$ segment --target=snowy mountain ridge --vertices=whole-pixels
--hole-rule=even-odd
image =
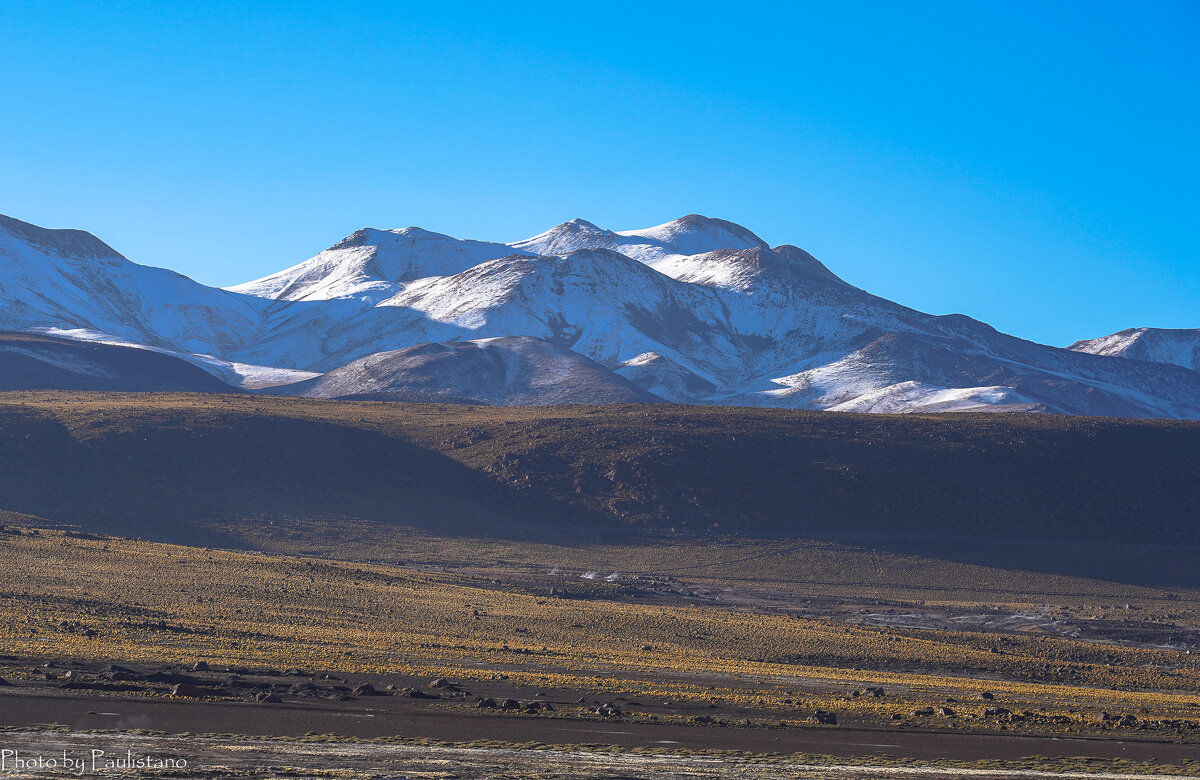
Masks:
[[[641,400],[882,412],[973,410],[1200,418],[1200,378],[1186,330],[1171,338],[1169,350],[1158,336],[1120,334],[1062,349],[1013,338],[962,315],[931,316],[872,295],[843,281],[809,253],[788,244],[772,248],[748,229],[723,220],[691,215],[655,227],[614,232],[578,218],[528,239],[509,243],[463,240],[413,227],[397,230],[361,229],[297,266],[222,291],[171,272],[132,263],[88,233],[41,228],[0,217],[0,328],[149,348],[198,365],[234,387],[339,397],[435,396],[498,403],[599,402]]]
[[[1093,354],[1122,357],[1139,360],[1177,365],[1200,372],[1200,329],[1166,329],[1141,327],[1129,329],[1104,337],[1077,342],[1068,349]]]

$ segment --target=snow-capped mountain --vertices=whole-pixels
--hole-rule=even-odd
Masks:
[[[305,262],[258,280],[229,288],[233,292],[286,301],[319,300],[360,297],[367,305],[384,300],[402,291],[407,283],[420,279],[459,273],[487,260],[520,253],[507,245],[458,239],[414,227],[397,230],[362,229]]]
[[[280,385],[270,392],[338,396],[418,394],[497,403],[572,402],[586,397],[628,400],[630,388],[668,401],[864,411],[1028,410],[1080,414],[1200,418],[1200,374],[1179,361],[1124,360],[1088,348],[1060,349],[1010,337],[963,315],[931,316],[880,298],[843,282],[822,263],[795,246],[770,247],[756,235],[731,222],[692,215],[656,227],[615,232],[578,219],[513,244],[465,241],[416,228],[391,231],[364,229],[295,267],[222,292],[165,271],[132,264],[86,233],[45,230],[7,219],[0,226],[0,327],[150,346],[182,357],[245,388]]]
[[[543,256],[564,255],[582,249],[611,249],[641,262],[652,265],[665,258],[683,255],[692,255],[723,249],[743,249],[768,246],[764,241],[747,229],[728,221],[695,215],[690,215],[651,228],[616,232],[601,228],[583,219],[574,219],[536,236],[510,244],[514,249]]]
[[[1068,348],[1075,351],[1183,366],[1194,371],[1200,371],[1200,329],[1131,328],[1105,337],[1077,342]]]
[[[263,299],[238,295],[199,284],[177,272],[134,264],[91,234],[75,230],[48,230],[0,215],[0,329],[21,330],[40,327],[95,330],[127,341],[191,352],[225,352],[255,336],[268,305]]]

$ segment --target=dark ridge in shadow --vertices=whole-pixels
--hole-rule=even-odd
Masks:
[[[767,538],[837,538],[878,549],[946,560],[1156,585],[1200,584],[1200,423],[1022,415],[889,416],[639,404],[524,408],[353,402],[237,396],[39,393],[0,395],[0,508],[121,535],[171,541],[198,539],[218,525],[234,540],[237,527],[296,519],[350,520],[381,535],[403,525],[452,537],[571,542],[648,543],[666,539]],[[313,539],[312,546],[337,551],[338,538]]]

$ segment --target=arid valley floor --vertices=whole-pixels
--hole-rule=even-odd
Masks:
[[[162,776],[343,777],[1018,777],[1080,773],[1101,777],[1200,776],[1200,592],[1186,576],[1195,551],[1177,540],[1162,571],[1135,578],[1080,576],[1094,561],[1053,562],[1010,539],[994,540],[998,560],[1024,554],[1024,567],[982,564],[988,541],[908,545],[808,533],[680,532],[604,523],[566,510],[491,493],[496,532],[487,534],[477,513],[447,533],[433,523],[385,522],[387,494],[363,497],[343,516],[295,511],[294,457],[251,435],[267,416],[297,444],[318,412],[325,411],[318,437],[351,449],[303,453],[317,462],[358,458],[367,444],[413,467],[400,480],[415,501],[437,480],[461,479],[458,510],[474,499],[486,473],[506,487],[555,478],[546,452],[507,446],[493,432],[512,420],[542,420],[519,440],[554,444],[549,419],[583,412],[453,408],[435,424],[430,408],[389,404],[33,393],[0,397],[6,439],[0,557],[0,747],[25,755],[134,754],[184,757],[189,768],[164,770]],[[45,472],[49,430],[69,470],[102,456],[126,483],[111,490]],[[220,438],[231,436],[263,462],[253,496],[233,478],[221,484]],[[662,465],[642,463],[604,488],[634,495],[649,482],[665,499],[676,442],[661,440]],[[866,474],[858,445],[796,415],[781,419]],[[172,514],[160,483],[183,469],[153,457],[166,430],[192,475],[180,489],[187,499]],[[1060,424],[1054,419],[972,420],[987,437],[1036,437]],[[923,433],[949,423],[897,419],[884,446],[946,447]],[[1064,558],[1094,548],[1098,560],[1129,543],[1109,533],[1061,540]],[[701,409],[701,426],[718,428],[697,443],[720,459],[719,440],[753,433],[754,420],[737,421],[738,435]],[[1186,448],[1197,427],[1184,422],[1166,429],[1166,445]],[[64,486],[55,494],[17,483],[34,469]],[[1150,436],[1160,424],[1112,423],[1118,435]],[[550,514],[548,526],[513,523],[508,513]],[[1194,500],[1183,493],[1154,499],[1188,512]],[[692,490],[701,517],[722,499]],[[5,770],[5,776],[62,776],[51,769]],[[480,468],[482,447],[506,469]],[[986,446],[966,442],[967,459],[986,456]],[[1128,554],[1152,558],[1158,538]],[[467,419],[459,428],[436,428],[456,415]],[[812,459],[836,470],[828,452]]]

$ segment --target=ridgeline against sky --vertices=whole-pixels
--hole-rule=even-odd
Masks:
[[[1195,243],[1200,157],[1197,147],[1200,10],[1190,3],[843,4],[760,4],[731,13],[689,4],[610,4],[577,7],[355,3],[93,5],[15,2],[0,6],[0,83],[1,213],[49,227],[78,227],[102,236],[123,254],[219,286],[263,276],[366,224],[384,229],[415,225],[461,237],[513,241],[581,214],[601,225],[654,224],[687,213],[715,214],[751,226],[770,244],[797,243],[831,265],[850,283],[933,314],[964,313],[1021,337],[1061,345],[1135,326],[1200,327],[1200,278]]]

